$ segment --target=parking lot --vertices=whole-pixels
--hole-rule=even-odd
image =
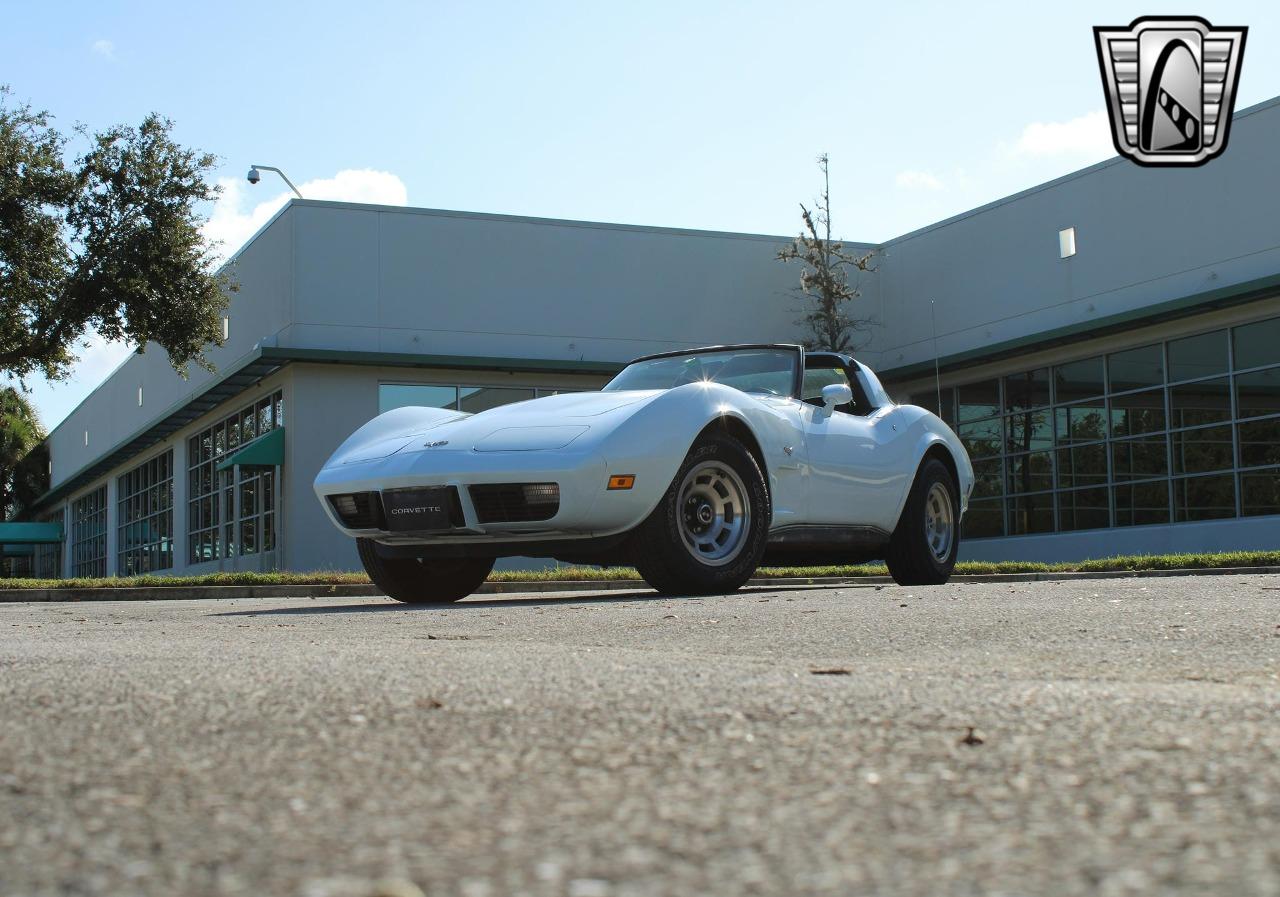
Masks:
[[[1280,576],[1195,576],[1059,582],[748,590],[726,597],[663,599],[644,591],[475,597],[450,608],[413,609],[379,599],[128,602],[0,605],[0,894],[107,894],[465,895],[854,894],[1280,894]]]

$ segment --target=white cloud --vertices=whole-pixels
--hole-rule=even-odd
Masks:
[[[919,170],[905,170],[898,173],[895,179],[897,186],[908,189],[920,189],[934,191],[940,191],[945,189],[943,182],[931,172]]]
[[[1012,155],[1027,157],[1073,157],[1081,159],[1098,160],[1115,155],[1108,116],[1104,110],[1099,109],[1082,116],[1063,122],[1034,122],[1026,126],[1012,148]]]
[[[252,203],[255,191],[263,189],[261,184],[255,188],[242,178],[221,178],[218,182],[222,192],[204,229],[206,238],[222,242],[218,252],[220,258],[226,258],[235,252],[294,195],[286,188],[257,203]],[[403,206],[408,203],[407,190],[400,178],[391,173],[367,169],[339,171],[334,177],[311,180],[298,186],[304,198]],[[274,179],[283,186],[274,172],[263,172],[263,184]]]
[[[108,61],[115,61],[115,47],[112,41],[104,39],[95,40],[91,45],[91,51],[96,55]]]

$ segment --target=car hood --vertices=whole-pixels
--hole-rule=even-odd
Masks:
[[[343,461],[349,463],[409,452],[434,451],[532,451],[562,449],[586,437],[592,442],[658,396],[662,391],[621,391],[598,393],[567,393],[505,405],[473,414],[463,414],[428,427],[410,427],[397,434],[385,435],[347,454]]]

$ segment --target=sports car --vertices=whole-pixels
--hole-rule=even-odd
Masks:
[[[633,564],[652,587],[665,594],[727,593],[743,585],[761,563],[851,563],[883,558],[899,584],[945,583],[955,565],[960,522],[974,484],[972,465],[958,438],[944,422],[922,407],[894,404],[871,369],[846,355],[771,344],[715,347],[645,356],[631,363],[600,391],[553,395],[470,414],[445,408],[403,407],[381,414],[353,433],[328,460],[314,483],[321,505],[338,528],[353,539],[371,580],[391,597],[412,604],[461,600],[483,582],[498,558],[518,555],[605,566]]]

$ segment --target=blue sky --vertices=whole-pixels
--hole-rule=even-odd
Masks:
[[[814,156],[830,153],[836,231],[848,239],[881,241],[1111,156],[1091,26],[1124,25],[1139,15],[1185,11],[1219,24],[1250,26],[1237,109],[1280,94],[1280,7],[1273,3],[1203,3],[1185,10],[1120,3],[648,3],[124,3],[6,4],[0,42],[0,83],[69,124],[135,123],[151,110],[173,118],[180,141],[218,154],[226,190],[208,229],[232,250],[283,201],[283,185],[270,174],[254,189],[242,180],[251,161],[281,166],[309,197],[389,202],[450,209],[785,234],[798,227],[797,202],[810,200],[819,186]],[[91,342],[72,381],[29,384],[48,427],[57,424],[124,356],[123,348]]]

